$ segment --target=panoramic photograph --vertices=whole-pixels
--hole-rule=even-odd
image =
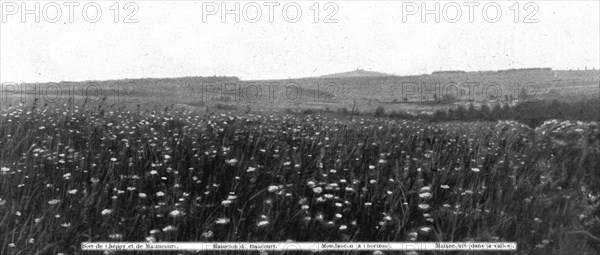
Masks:
[[[194,1],[0,1],[0,255],[145,254],[421,254],[559,254],[600,255],[600,1]]]

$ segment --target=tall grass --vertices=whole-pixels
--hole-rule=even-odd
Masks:
[[[87,241],[458,241],[516,241],[522,254],[539,254],[572,252],[578,254],[598,252],[599,218],[599,131],[597,123],[549,122],[535,130],[515,122],[482,123],[450,122],[435,123],[369,118],[349,120],[317,115],[197,115],[186,110],[168,109],[158,112],[92,105],[67,104],[59,107],[17,106],[3,111],[0,120],[0,227],[0,254],[78,254],[80,242]]]

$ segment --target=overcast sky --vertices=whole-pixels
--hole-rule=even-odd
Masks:
[[[14,6],[3,5],[2,12],[4,20],[0,24],[0,78],[2,82],[48,82],[154,77],[201,76],[223,75],[237,76],[243,79],[266,79],[306,77],[353,70],[357,68],[402,75],[427,73],[440,70],[490,70],[531,67],[550,67],[556,69],[598,68],[600,64],[600,1],[555,1],[535,2],[539,8],[533,17],[538,23],[524,23],[525,16],[533,12],[535,7],[524,8],[524,2],[520,0],[519,23],[514,21],[514,1],[497,1],[502,10],[502,15],[496,23],[487,22],[482,15],[482,4],[474,7],[473,23],[469,22],[469,7],[458,1],[463,16],[455,24],[448,21],[456,16],[456,6],[446,6],[447,15],[436,24],[434,15],[428,15],[423,23],[420,10],[416,14],[403,17],[411,7],[406,5],[404,13],[402,2],[385,2],[351,1],[337,2],[337,12],[330,18],[338,23],[323,23],[324,18],[335,8],[324,9],[325,2],[320,2],[319,23],[314,20],[313,1],[297,2],[303,14],[295,24],[285,20],[282,14],[284,2],[274,8],[273,22],[269,22],[269,7],[258,1],[262,15],[256,24],[246,21],[256,17],[256,5],[247,5],[246,13],[237,24],[234,15],[227,15],[225,24],[221,20],[220,12],[207,16],[203,23],[203,2],[182,1],[174,2],[149,1],[137,2],[139,9],[133,17],[138,23],[122,23],[123,19],[134,9],[122,10],[126,2],[120,2],[119,24],[113,21],[114,13],[110,8],[114,1],[98,2],[103,14],[95,24],[82,19],[83,2],[74,8],[73,22],[69,22],[69,6],[61,5],[62,15],[57,23],[50,23],[42,17],[36,24],[34,15],[28,15],[26,22],[22,23],[20,10],[15,14]],[[47,19],[54,20],[56,6],[46,6]],[[296,17],[293,6],[288,9],[288,20]],[[494,9],[490,8],[486,17],[491,20],[496,16]],[[88,19],[95,16],[94,8],[89,8]],[[228,1],[226,6],[232,10],[235,2]],[[434,9],[434,2],[427,2],[427,8]],[[440,9],[450,2],[440,2]],[[34,9],[33,3],[28,3],[27,8]],[[212,11],[211,6],[204,4],[208,11]],[[241,8],[249,2],[239,2]],[[222,2],[214,1],[219,8]],[[41,2],[41,9],[48,2]]]

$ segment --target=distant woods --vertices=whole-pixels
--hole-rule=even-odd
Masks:
[[[486,121],[509,120],[515,120],[530,126],[537,126],[550,119],[592,121],[600,121],[600,98],[583,98],[576,100],[569,101],[549,100],[545,100],[530,102],[522,102],[515,105],[497,103],[492,105],[484,104],[477,105],[472,103],[466,105],[462,105],[446,110],[438,110],[429,115],[424,113],[418,114],[410,113],[402,111],[393,111],[387,112],[383,106],[379,106],[372,112],[368,113],[360,112],[356,110],[352,112],[345,108],[338,109],[338,113],[346,115],[372,115],[380,117],[385,116],[393,118],[410,119],[424,119],[432,121],[473,121],[477,120]],[[302,113],[309,114],[316,112],[315,110],[308,110]]]
[[[567,102],[555,100],[549,101],[540,101],[519,103],[514,106],[507,104],[502,105],[498,104],[491,106],[484,104],[478,107],[470,103],[467,107],[461,105],[454,109],[450,109],[447,111],[439,110],[429,117],[434,121],[455,120],[486,120],[490,121],[505,120],[509,119],[518,121],[531,126],[537,126],[549,119],[571,120],[594,121],[600,121],[600,101],[597,97],[592,99],[582,99],[577,101]]]

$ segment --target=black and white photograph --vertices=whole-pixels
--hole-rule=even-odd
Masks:
[[[482,1],[402,0],[294,1],[92,0],[86,1],[0,0],[0,255],[151,254],[275,254],[404,255],[537,254],[599,255],[600,247],[600,1],[546,1],[504,0]]]

